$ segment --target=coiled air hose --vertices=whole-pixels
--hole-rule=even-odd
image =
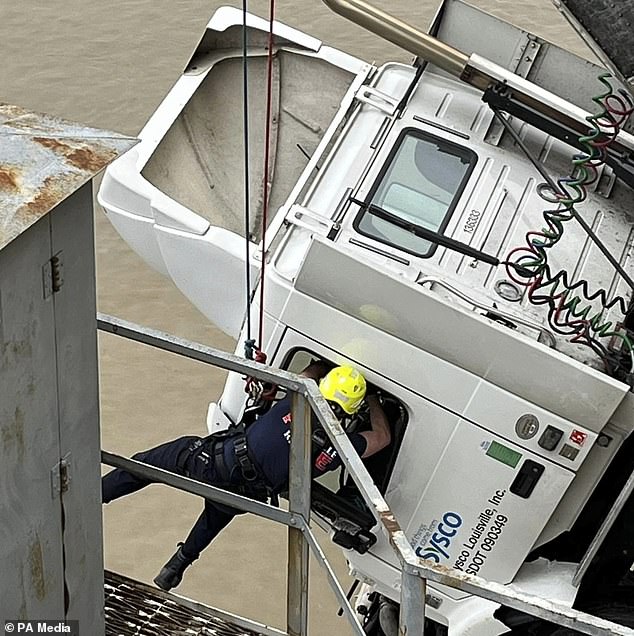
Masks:
[[[607,372],[613,375],[626,375],[634,370],[634,346],[628,334],[603,317],[605,312],[615,306],[625,315],[634,311],[633,304],[620,296],[610,299],[604,288],[593,293],[587,280],[572,281],[567,271],[563,270],[553,273],[548,262],[548,251],[562,239],[565,224],[578,215],[574,207],[586,199],[588,186],[596,181],[605,158],[605,150],[615,138],[634,110],[631,99],[625,92],[617,94],[608,80],[609,73],[598,76],[606,90],[593,98],[599,112],[587,117],[590,127],[590,131],[579,139],[585,150],[572,158],[573,169],[571,176],[557,180],[558,190],[544,182],[537,189],[541,198],[558,207],[542,212],[546,227],[526,233],[526,244],[511,250],[505,261],[508,276],[516,283],[527,288],[527,298],[533,305],[548,305],[548,323],[552,330],[569,338],[571,342],[588,346],[603,360]],[[621,342],[620,352],[608,347],[598,339],[607,337],[618,338]],[[601,307],[595,310],[597,299]]]

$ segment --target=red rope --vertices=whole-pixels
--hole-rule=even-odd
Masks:
[[[266,244],[265,239],[269,202],[269,165],[270,159],[269,154],[271,127],[272,93],[273,59],[273,46],[274,42],[273,31],[273,27],[275,11],[275,0],[270,0],[267,69],[267,86],[266,107],[264,168],[263,191],[263,204],[261,250],[260,304],[259,323],[259,348],[263,346],[264,295],[265,263]]]

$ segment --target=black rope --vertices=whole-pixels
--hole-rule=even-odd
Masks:
[[[249,182],[250,178],[249,169],[249,137],[248,114],[248,75],[247,24],[247,0],[243,0],[242,7],[243,20],[242,31],[243,102],[243,116],[244,170],[244,208],[245,230],[245,241],[246,263],[245,271],[246,293],[246,323],[247,341],[251,341],[251,322],[249,306],[250,302],[251,283],[250,264],[250,193]]]

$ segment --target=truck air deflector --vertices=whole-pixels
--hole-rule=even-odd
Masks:
[[[182,293],[210,320],[227,335],[237,338],[246,313],[246,301],[247,297],[245,275],[244,239],[222,228],[212,227],[202,236],[155,225],[155,235],[170,277]],[[259,263],[252,258],[250,268],[252,291],[255,286],[260,269]],[[250,253],[255,253],[255,244]]]
[[[273,213],[289,198],[306,168],[314,163],[311,155],[324,151],[335,130],[330,126],[351,86],[363,82],[373,67],[347,54],[322,45],[320,41],[276,22],[273,27],[275,39],[272,85],[272,124],[268,175],[264,175],[262,130],[255,126],[250,135],[250,224],[245,229],[242,93],[242,11],[224,6],[213,15],[189,65],[140,133],[141,144],[112,165],[104,179],[97,198],[122,238],[155,270],[171,278],[181,291],[209,319],[229,335],[237,338],[246,310],[246,236],[250,239],[253,255],[262,236],[263,182],[270,182],[269,208]],[[247,14],[249,82],[249,116],[252,121],[264,121],[268,21]],[[257,283],[260,264],[252,259],[250,269],[253,286]],[[280,227],[274,213],[268,216],[269,225]],[[318,96],[321,108],[313,108]]]

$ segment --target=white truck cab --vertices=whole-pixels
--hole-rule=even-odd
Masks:
[[[578,567],[632,470],[634,399],[632,395],[632,252],[634,244],[631,155],[605,156],[575,209],[586,224],[564,218],[567,203],[544,184],[544,171],[556,180],[569,176],[576,142],[546,115],[556,111],[572,118],[592,107],[600,68],[457,0],[445,0],[430,31],[445,43],[475,54],[472,71],[499,67],[509,75],[483,91],[424,61],[374,67],[281,24],[275,24],[271,158],[267,174],[261,158],[262,131],[255,127],[249,184],[252,226],[241,226],[242,166],[239,55],[241,12],[225,7],[214,15],[186,70],[140,134],[141,143],[107,170],[98,199],[122,237],[152,266],[169,277],[210,320],[238,341],[237,352],[242,352],[248,324],[261,325],[261,347],[273,366],[299,371],[311,358],[354,365],[379,392],[392,428],[392,445],[366,464],[419,558],[612,617],[616,595],[629,590],[629,603],[615,620],[632,620],[631,584],[625,579],[634,557],[630,501],[589,569]],[[344,475],[316,486],[315,511],[344,546],[353,575],[367,585],[363,605],[369,630],[381,604],[399,602],[400,568],[383,534],[371,534],[375,522]],[[433,633],[467,634],[538,633],[528,617],[440,584],[429,584],[427,613]],[[248,108],[252,120],[264,113],[265,42],[267,22],[248,17],[252,91]],[[210,406],[207,423],[212,432],[241,419],[246,399],[243,378],[231,374],[219,402]],[[511,86],[542,99],[546,114],[529,116],[504,90]],[[537,285],[529,274],[554,228],[559,233]],[[269,218],[262,229],[262,182],[270,182]],[[634,137],[621,129],[616,141],[634,153]],[[560,82],[563,72],[579,78],[574,87]],[[615,99],[628,103],[613,79]]]

